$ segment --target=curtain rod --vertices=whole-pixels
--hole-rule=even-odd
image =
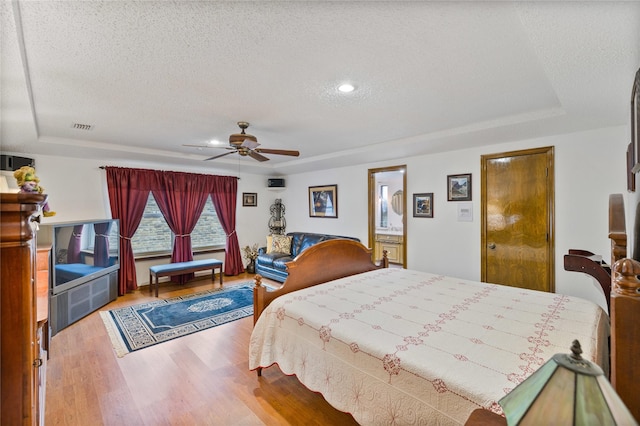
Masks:
[[[103,169],[103,170],[107,168],[109,166],[99,166],[99,169]],[[237,176],[231,176],[229,177],[234,177],[238,180],[242,179],[241,178]],[[190,172],[180,172],[183,173],[192,173]],[[196,174],[195,172],[194,174]]]

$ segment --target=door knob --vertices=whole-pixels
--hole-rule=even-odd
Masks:
[[[490,243],[489,245],[488,243],[488,248],[492,250],[496,248],[496,247],[495,243]]]

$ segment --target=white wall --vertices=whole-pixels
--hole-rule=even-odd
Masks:
[[[287,203],[288,230],[307,230],[354,236],[367,243],[367,169],[407,164],[407,199],[410,206],[413,193],[434,192],[434,219],[407,217],[408,255],[407,264],[409,268],[475,280],[480,280],[480,155],[547,146],[555,146],[555,246],[556,292],[584,297],[606,308],[604,296],[592,278],[584,274],[564,271],[563,256],[571,248],[584,249],[604,255],[607,261],[610,251],[610,243],[608,237],[608,197],[610,193],[626,192],[625,160],[628,131],[626,126],[591,131],[491,146],[339,169],[327,170],[321,173],[306,173],[289,176],[286,195]],[[447,174],[472,173],[473,222],[457,222],[457,202],[447,202],[446,185]],[[309,218],[305,202],[308,186],[338,184],[338,219]]]
[[[607,260],[611,249],[608,237],[608,194],[626,192],[625,162],[629,128],[622,126],[605,129],[424,156],[286,176],[286,188],[281,192],[268,190],[265,176],[242,174],[238,190],[237,232],[241,246],[256,243],[263,245],[268,231],[269,207],[276,198],[281,198],[286,210],[287,231],[305,231],[354,236],[367,244],[368,236],[368,169],[400,165],[407,165],[407,200],[410,207],[413,193],[434,192],[434,219],[407,217],[408,248],[408,268],[476,280],[480,279],[480,155],[545,146],[555,146],[555,212],[556,292],[582,296],[604,306],[604,298],[588,275],[563,270],[563,255],[572,247],[603,254]],[[100,162],[35,155],[37,174],[50,197],[49,203],[58,216],[42,219],[47,223],[110,217],[106,192],[105,172],[98,167],[106,162]],[[446,202],[446,175],[472,172],[473,222],[457,222],[457,202]],[[338,219],[309,217],[308,187],[331,184],[338,185]],[[209,168],[174,169],[166,165],[112,164],[123,167],[135,167],[217,174]],[[258,192],[258,207],[242,207],[242,192]],[[140,263],[138,270],[139,283],[148,282],[148,263]],[[638,192],[627,197],[627,212],[638,202]]]

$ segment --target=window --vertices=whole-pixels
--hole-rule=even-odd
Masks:
[[[192,250],[214,246],[226,246],[226,234],[220,223],[210,196],[208,198],[202,213],[191,235],[192,245]]]
[[[378,226],[381,228],[386,228],[388,223],[388,185],[380,185],[379,190],[379,209],[380,207],[379,216],[380,220]]]
[[[92,223],[88,226],[85,226],[83,229],[81,238],[83,242],[80,247],[87,247],[90,251],[92,253],[95,247],[95,229]],[[109,243],[110,251],[114,251],[118,244],[119,240],[119,227],[112,224],[109,228],[108,239]]]
[[[152,194],[149,194],[143,217],[131,241],[134,254],[171,253],[173,246],[174,236],[166,222]],[[193,250],[208,248],[226,244],[226,235],[219,221],[214,206],[209,196],[204,209],[191,235],[192,245]]]

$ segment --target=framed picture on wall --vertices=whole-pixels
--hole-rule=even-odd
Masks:
[[[257,206],[257,193],[243,193],[243,206]]]
[[[327,185],[323,186],[317,186],[309,187],[309,217],[338,218],[337,185]]]
[[[627,190],[630,192],[635,192],[635,174],[632,170],[634,165],[634,143],[629,143],[627,150],[626,156],[627,164]]]
[[[636,73],[632,90],[631,103],[631,119],[630,123],[631,131],[631,142],[635,150],[635,163],[632,169],[633,174],[634,173],[640,172],[640,68]]]
[[[471,174],[459,174],[457,175],[447,175],[447,187],[448,201],[472,201],[472,180]]]
[[[418,193],[413,195],[413,217],[420,217],[433,218],[433,193]]]

